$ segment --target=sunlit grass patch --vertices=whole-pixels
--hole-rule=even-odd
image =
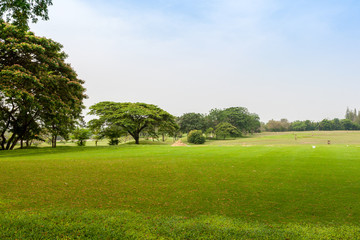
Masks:
[[[10,214],[5,214],[0,217],[0,238],[3,239],[277,239],[359,239],[360,233],[360,227],[355,225],[287,224],[267,224],[255,222],[250,222],[240,219],[236,219],[220,216],[200,216],[192,218],[177,216],[165,217],[167,216],[156,216],[139,214],[128,211],[90,210],[92,211],[56,211],[48,213],[37,213],[17,212]]]
[[[359,145],[331,144],[318,144],[315,149],[311,144],[218,145],[175,147],[165,144],[148,144],[144,141],[142,145],[128,144],[117,146],[79,147],[62,146],[56,149],[44,148],[0,152],[0,228],[5,229],[1,238],[21,238],[22,227],[29,239],[33,236],[41,236],[45,239],[55,232],[64,237],[68,234],[73,238],[79,234],[80,238],[89,238],[103,235],[109,238],[136,238],[143,236],[150,238],[202,238],[235,238],[251,239],[255,238],[286,239],[308,238],[333,239],[343,234],[344,239],[356,239],[354,234],[358,232],[360,212],[360,149]],[[47,230],[47,235],[35,235],[43,233],[41,225]],[[287,138],[286,134],[274,138]]]

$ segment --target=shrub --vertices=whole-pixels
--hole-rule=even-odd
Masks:
[[[191,131],[190,131],[187,137],[187,139],[189,143],[198,144],[203,144],[205,141],[205,137],[203,135],[201,130],[193,130]]]
[[[111,145],[118,145],[119,144],[119,140],[117,139],[110,139],[108,144]]]

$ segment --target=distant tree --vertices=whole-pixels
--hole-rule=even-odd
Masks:
[[[229,123],[225,122],[221,123],[219,123],[216,127],[215,131],[216,137],[223,137],[223,139],[226,139],[227,136],[232,136],[234,137],[240,135],[240,134],[237,128]]]
[[[77,145],[80,146],[84,146],[86,145],[86,141],[85,140],[89,139],[91,135],[91,131],[89,129],[83,128],[76,128],[73,133],[73,138],[77,140]]]
[[[310,131],[317,130],[318,128],[318,124],[317,122],[313,122],[309,120],[305,120],[304,122],[306,127],[305,129],[306,131]]]
[[[247,125],[246,130],[249,133],[257,133],[261,132],[261,124],[260,119],[258,115],[254,113],[251,113],[249,116],[249,120]]]
[[[292,122],[290,126],[290,130],[295,131],[305,131],[307,127],[306,123],[303,121],[295,121],[293,122]]]
[[[218,124],[225,121],[224,109],[218,109],[214,108],[216,109],[211,109],[208,115],[205,116],[205,119],[207,127],[215,128]]]
[[[318,130],[319,126],[318,127],[319,123],[317,122],[313,122],[309,120],[301,121],[298,120],[291,123],[290,124],[289,130],[294,131],[309,131]]]
[[[105,138],[109,139],[109,145],[118,145],[120,141],[119,138],[122,136],[126,135],[126,131],[122,128],[114,124],[106,124],[102,121],[98,119],[93,119],[89,121],[88,125],[90,129],[94,135],[92,136],[95,138],[95,142],[96,146],[98,141]]]
[[[161,135],[163,143],[164,141],[165,143],[165,137],[168,136],[172,136],[176,138],[177,134],[178,130],[179,132],[179,127],[177,123],[176,125],[176,122],[169,121],[165,121],[165,122],[160,123],[157,129],[157,133]]]
[[[360,124],[360,110],[359,113],[356,109],[352,110],[349,110],[351,109],[347,108],[345,116],[345,119],[347,119],[351,121],[356,124]]]
[[[98,142],[103,139],[104,139],[105,136],[99,131],[96,129],[93,131],[92,130],[93,136],[92,134],[92,139],[96,140],[95,141],[95,145],[96,147],[98,146]]]
[[[151,104],[139,103],[127,103],[105,102],[100,102],[90,107],[90,112],[89,114],[98,116],[99,123],[103,128],[107,128],[109,126],[116,126],[120,127],[134,138],[136,144],[139,144],[140,134],[142,131],[146,131],[146,129],[157,128],[162,124],[167,123],[175,124],[175,117],[160,108],[156,106]]]
[[[247,109],[248,108],[240,107],[231,107],[223,110],[222,117],[222,122],[226,122],[229,123],[237,128],[239,132],[246,133],[244,134],[259,131],[260,127],[260,123],[258,115],[249,113]]]
[[[332,121],[327,119],[323,119],[319,124],[319,130],[326,130],[328,131],[333,130],[334,126],[333,128],[333,124]]]
[[[211,127],[207,129],[205,133],[207,137],[212,138],[214,137],[215,132],[214,128]]]
[[[126,131],[121,127],[116,125],[117,124],[112,124],[114,125],[109,126],[103,130],[103,136],[110,140],[109,141],[108,144],[111,145],[117,145],[121,142],[120,141],[119,139],[123,136],[126,135]]]
[[[266,129],[267,131],[276,132],[280,132],[287,131],[289,130],[291,125],[288,121],[287,119],[282,119],[279,121],[273,120],[269,120],[267,124],[266,125]],[[305,129],[305,125],[303,125],[304,130]]]
[[[45,20],[49,20],[48,13],[48,6],[52,5],[52,0],[0,0],[0,18],[10,23],[26,30],[29,28],[28,21],[30,20],[34,23],[38,22],[38,18]]]
[[[357,124],[356,124],[350,120],[348,119],[343,119],[341,120],[340,121],[340,122],[342,126],[343,129],[346,130],[359,130],[360,128],[360,126]]]
[[[332,126],[332,130],[344,130],[344,129],[339,119],[338,118],[334,118],[331,122]]]
[[[206,124],[205,119],[203,115],[199,113],[186,113],[177,119],[179,120],[177,120],[180,127],[180,131],[184,133],[188,133],[192,130],[200,130],[205,131],[206,129]]]

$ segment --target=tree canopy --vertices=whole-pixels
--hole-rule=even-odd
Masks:
[[[184,133],[188,133],[192,130],[200,130],[205,131],[206,129],[206,124],[205,119],[203,115],[199,113],[186,113],[179,117],[177,121],[178,121],[180,127],[180,131]]]
[[[26,31],[7,23],[0,23],[0,77],[1,81],[0,88],[0,143],[1,149],[13,149],[16,143],[20,140],[27,140],[34,137],[39,134],[42,129],[46,128],[53,136],[60,135],[66,135],[74,125],[76,121],[80,116],[83,107],[83,99],[87,97],[84,93],[83,81],[77,78],[77,75],[70,65],[65,62],[67,56],[62,50],[62,45],[50,39],[35,36],[32,32]],[[6,133],[11,133],[8,137]]]
[[[224,140],[227,136],[238,136],[240,134],[237,128],[229,123],[227,122],[222,122],[217,125],[215,131],[216,137],[223,137]]]
[[[247,108],[241,107],[229,107],[231,108],[219,109],[212,109],[209,113],[204,115],[199,113],[186,113],[177,119],[180,126],[180,130],[185,133],[187,133],[192,130],[201,130],[205,132],[207,129],[211,128],[215,129],[218,124],[223,123],[228,123],[237,128],[238,133],[252,133],[260,131],[260,123],[258,114],[250,113]]]
[[[130,102],[123,103],[111,102],[107,101],[98,103],[90,107],[91,112],[90,110],[89,114],[98,116],[99,118],[94,120],[98,126],[100,125],[104,130],[111,127],[115,126],[119,126],[134,138],[136,144],[139,144],[140,133],[145,130],[149,129],[153,132],[153,129],[158,129],[164,125],[164,124],[175,125],[175,117],[155,105],[143,103],[128,103]]]
[[[0,0],[0,16],[3,20],[19,27],[26,30],[30,27],[27,26],[30,19],[34,24],[40,18],[44,20],[49,20],[48,13],[48,6],[52,5],[52,0]]]

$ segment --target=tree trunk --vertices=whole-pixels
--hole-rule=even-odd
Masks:
[[[14,141],[16,134],[12,134],[12,135],[8,141],[7,140],[6,149],[7,150],[11,149],[12,142]]]
[[[15,138],[13,141],[12,146],[11,144],[10,150],[13,150],[17,143],[19,139],[20,138]]]
[[[5,150],[5,147],[6,139],[3,133],[2,135],[1,138],[2,136],[1,145],[1,149],[4,150]]]
[[[23,149],[23,139],[21,139],[20,142],[20,149]]]
[[[133,135],[135,136],[133,136],[136,144],[139,144],[139,134],[137,133],[135,134]]]
[[[52,148],[56,148],[56,143],[57,145],[56,138],[57,140],[57,135],[53,135],[52,138]]]

